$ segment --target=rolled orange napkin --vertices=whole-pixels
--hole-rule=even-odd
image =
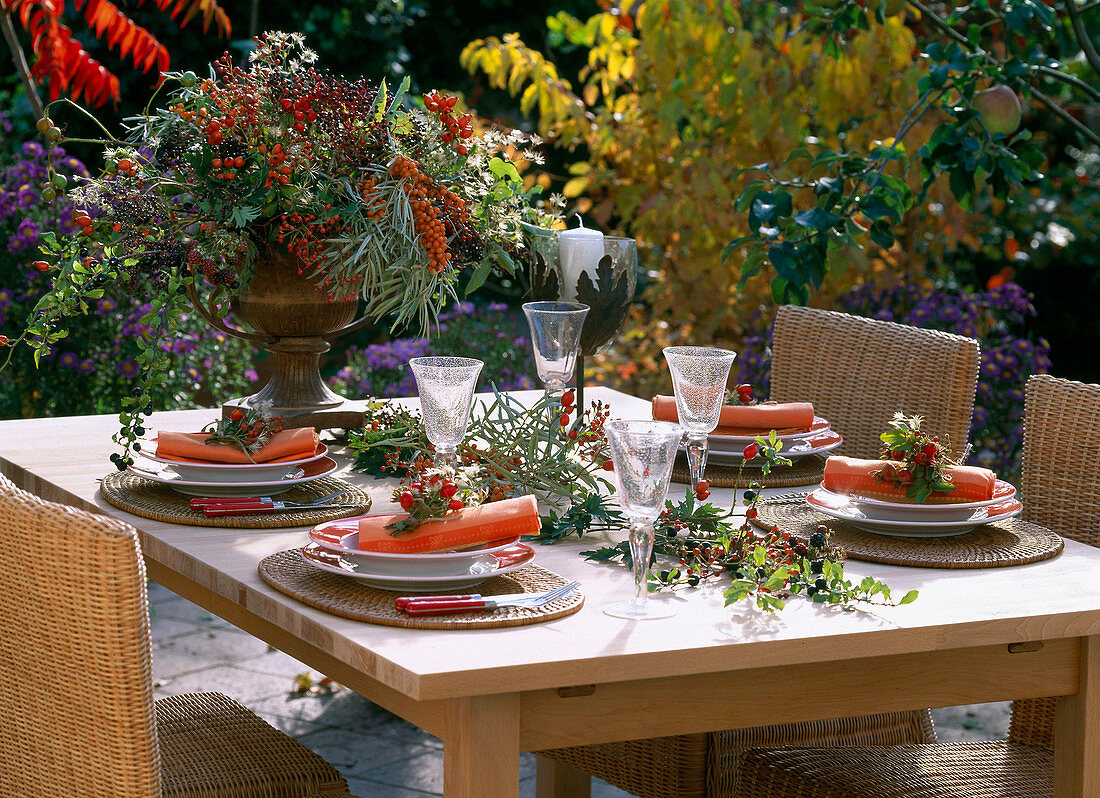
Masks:
[[[779,434],[809,431],[814,419],[813,403],[802,402],[753,405],[724,405],[721,410],[718,427],[714,430],[714,434],[733,436],[754,436],[774,429]],[[658,395],[652,399],[652,415],[655,420],[679,422],[675,397]]]
[[[393,535],[386,525],[404,515],[380,515],[364,518],[359,521],[359,549],[365,551],[409,554],[441,552],[467,548],[480,544],[520,535],[539,534],[540,524],[535,497],[529,495],[464,509],[457,516],[424,522],[412,531]]]
[[[828,457],[825,465],[822,486],[833,492],[879,499],[901,503],[915,503],[914,499],[906,497],[904,490],[894,489],[886,483],[876,483],[873,476],[888,461],[860,459],[838,456]],[[995,473],[985,468],[961,466],[944,468],[945,478],[955,485],[955,490],[948,492],[934,492],[924,504],[946,504],[985,501],[992,499],[996,478]]]
[[[166,459],[187,462],[201,462],[230,464],[273,463],[303,459],[316,453],[319,437],[313,428],[300,428],[277,432],[262,449],[252,455],[252,460],[235,446],[226,444],[206,445],[207,433],[188,433],[161,431],[157,437],[157,456]]]

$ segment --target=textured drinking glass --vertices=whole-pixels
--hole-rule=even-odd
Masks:
[[[735,352],[718,348],[689,346],[676,346],[663,349],[672,376],[679,422],[685,431],[684,444],[687,451],[691,482],[694,488],[703,478],[707,454],[707,437],[718,425],[730,370],[736,356]]]
[[[673,465],[684,431],[679,425],[661,421],[613,421],[604,425],[611,452],[620,507],[631,523],[629,542],[633,564],[634,596],[632,600],[609,605],[603,612],[614,617],[633,619],[650,619],[670,617],[676,613],[667,606],[651,604],[648,599],[647,578],[654,540],[654,523],[664,506]]]
[[[457,448],[464,438],[473,402],[477,379],[484,364],[481,360],[459,357],[422,357],[409,360],[417,384],[426,436],[435,448],[434,463],[439,466],[457,467]]]
[[[552,301],[529,302],[522,306],[530,327],[537,370],[547,394],[562,393],[573,377],[581,336],[589,306],[579,303]]]

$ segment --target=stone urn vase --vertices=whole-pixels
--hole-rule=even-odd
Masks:
[[[363,421],[361,408],[330,390],[321,378],[319,367],[321,355],[329,351],[331,338],[366,327],[372,320],[364,318],[357,320],[358,302],[330,301],[306,275],[299,275],[300,260],[281,248],[268,247],[261,250],[252,279],[230,303],[234,317],[255,332],[237,329],[225,323],[216,310],[222,293],[214,291],[204,303],[193,286],[188,289],[191,301],[208,323],[225,333],[261,344],[272,357],[272,376],[266,385],[255,395],[232,400],[223,406],[223,415],[244,404],[270,403],[273,414],[283,416],[285,427],[359,427]]]

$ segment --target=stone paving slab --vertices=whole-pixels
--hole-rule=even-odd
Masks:
[[[360,798],[431,798],[442,794],[443,753],[441,741],[351,691],[342,688],[330,693],[294,694],[294,676],[308,672],[310,668],[151,581],[149,587],[153,650],[154,691],[157,696],[211,690],[222,692],[245,705],[331,762],[348,779],[352,793]],[[933,709],[940,741],[1004,739],[1008,729],[1009,703]],[[521,755],[520,798],[535,798],[535,756]],[[625,798],[629,794],[594,778],[592,792],[593,798]]]

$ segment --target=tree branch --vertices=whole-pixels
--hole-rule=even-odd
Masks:
[[[0,11],[0,28],[11,52],[14,65],[23,83],[26,96],[31,106],[37,120],[43,118],[44,114],[43,104],[36,88],[22,48],[19,42],[8,10],[4,9]]]
[[[1053,100],[1037,89],[1031,88],[1031,94],[1050,110],[1074,128],[1087,139],[1095,144],[1100,145],[1100,133],[1095,132],[1077,120]]]
[[[927,6],[916,0],[908,0],[911,4],[920,10],[922,17],[926,17],[937,27],[946,34],[957,42],[964,45],[969,49],[971,46],[969,40],[963,35],[954,29],[941,17],[934,12]]]
[[[1036,71],[1045,76],[1064,82],[1073,86],[1085,93],[1095,100],[1100,100],[1100,90],[1099,90],[1071,75],[1043,65],[1035,67]]]
[[[1089,63],[1095,72],[1100,76],[1100,56],[1086,30],[1076,0],[1065,0],[1064,4],[1067,9],[1075,35]]]

